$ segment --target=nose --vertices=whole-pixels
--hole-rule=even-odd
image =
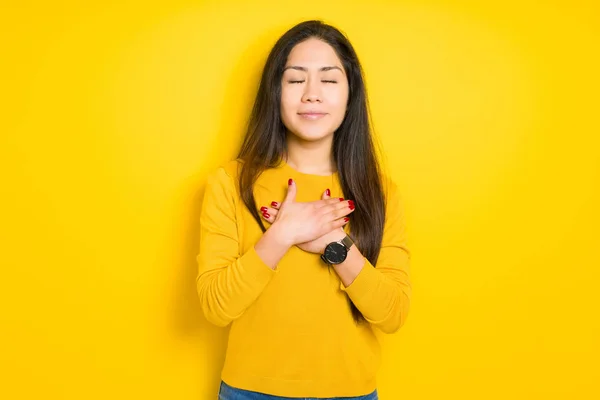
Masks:
[[[321,97],[316,94],[313,93],[309,94],[305,94],[303,97],[302,101],[310,103],[321,102]]]
[[[317,102],[322,102],[321,95],[319,91],[318,85],[314,83],[314,80],[310,79],[306,83],[304,94],[303,92],[302,102],[314,103]]]

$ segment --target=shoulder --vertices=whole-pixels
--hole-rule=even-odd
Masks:
[[[237,184],[240,170],[241,169],[242,161],[236,159],[223,163],[213,170],[209,172],[207,179],[208,186],[217,186],[227,191],[235,192],[237,188]]]
[[[382,189],[384,196],[388,200],[394,198],[399,195],[399,191],[398,186],[394,178],[393,178],[388,174],[381,174],[381,179]]]
[[[237,181],[241,168],[243,161],[236,159],[224,163],[220,165],[215,169],[209,173],[209,178],[215,179]]]
[[[384,196],[386,207],[388,211],[401,211],[404,206],[404,200],[401,188],[395,179],[388,174],[382,174],[381,176],[382,188]]]
[[[214,173],[227,176],[230,180],[237,180],[243,161],[239,160],[240,159],[236,159],[227,162],[219,166]]]

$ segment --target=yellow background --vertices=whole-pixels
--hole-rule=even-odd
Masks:
[[[147,2],[30,2],[1,6],[0,225],[1,301],[0,398],[9,399],[208,399],[215,398],[227,331],[211,327],[201,318],[194,286],[200,202],[207,173],[236,154],[264,60],[279,34],[302,19],[321,18],[347,32],[364,65],[376,132],[386,154],[386,164],[405,196],[413,261],[414,298],[409,320],[397,335],[387,337],[379,390],[382,399],[600,399],[600,337],[598,300],[600,175],[599,71],[600,11],[596,1],[497,1],[331,2],[327,1],[183,2],[174,0],[160,5]]]

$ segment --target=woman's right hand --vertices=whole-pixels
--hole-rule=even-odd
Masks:
[[[336,229],[343,227],[349,221],[345,217],[353,211],[353,207],[349,207],[349,202],[340,198],[326,199],[310,202],[296,202],[295,200],[297,189],[296,184],[291,178],[288,183],[288,191],[285,199],[278,208],[278,212],[270,230],[276,230],[279,238],[290,245],[294,245],[314,240]]]

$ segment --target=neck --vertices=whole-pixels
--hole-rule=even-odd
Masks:
[[[336,171],[336,167],[332,152],[333,135],[330,135],[318,141],[306,141],[299,138],[295,135],[288,132],[287,137],[287,153],[283,156],[286,163],[296,170],[302,173],[320,175],[328,175],[332,174]]]

